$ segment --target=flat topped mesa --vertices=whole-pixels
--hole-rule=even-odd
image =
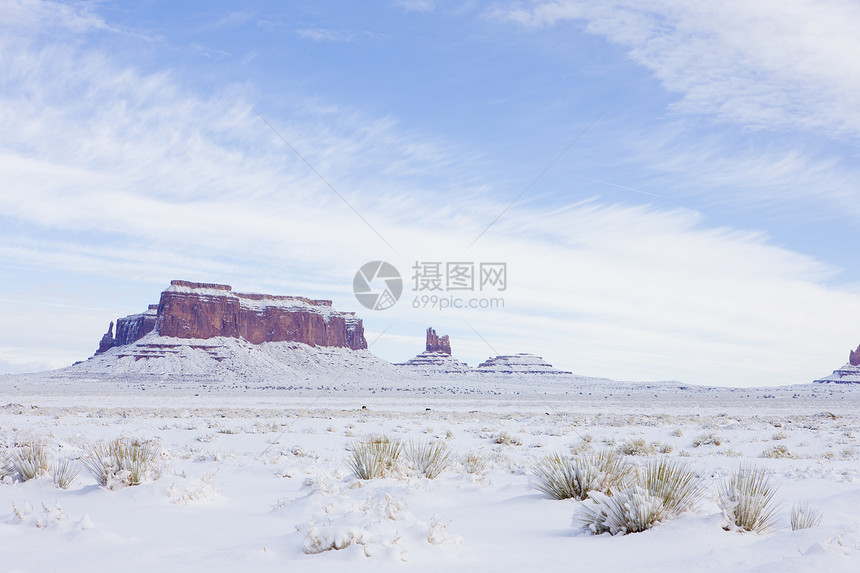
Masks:
[[[427,329],[426,338],[426,352],[436,352],[443,353],[448,355],[452,354],[449,337],[448,335],[438,336],[433,328],[431,327]]]
[[[312,299],[306,297],[237,293],[228,285],[173,280],[168,288],[162,292],[158,305],[150,305],[146,312],[117,320],[115,338],[111,326],[101,341],[98,353],[105,352],[111,348],[133,343],[152,331],[161,336],[189,339],[207,339],[215,337],[241,338],[256,345],[265,342],[299,342],[313,346],[347,347],[355,350],[367,348],[362,321],[350,312],[340,312],[332,309],[332,301]]]

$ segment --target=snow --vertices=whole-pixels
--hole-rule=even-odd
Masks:
[[[860,366],[855,366],[847,362],[842,368],[836,370],[831,374],[815,381],[819,383],[828,383],[832,382],[841,383],[860,383]]]
[[[526,374],[572,374],[569,372],[555,369],[541,357],[532,354],[524,353],[519,353],[512,356],[501,356],[491,357],[477,367],[477,372],[493,372],[503,374],[513,374],[517,373]]]
[[[71,376],[72,369],[42,377],[0,376],[0,452],[38,438],[47,446],[53,458],[82,456],[91,444],[124,436],[157,441],[165,466],[160,476],[138,486],[108,490],[83,470],[67,490],[57,488],[49,475],[22,483],[0,483],[0,571],[77,571],[120,568],[126,571],[343,571],[437,571],[441,568],[497,571],[593,569],[643,571],[857,571],[860,567],[860,454],[857,450],[860,386],[819,384],[769,389],[714,389],[557,377],[491,381],[490,375],[404,381],[400,389],[390,387],[402,369],[385,369],[368,357],[369,375],[341,387],[333,380],[319,390],[286,390],[297,381],[283,380],[284,389],[205,382],[133,382]],[[547,454],[620,447],[635,439],[690,463],[705,483],[706,495],[697,509],[639,534],[590,536],[571,522],[582,502],[549,500],[535,488],[531,468]],[[456,461],[434,481],[408,471],[378,480],[360,481],[349,473],[346,448],[363,438],[381,434],[405,440],[442,441],[452,449]],[[718,482],[745,461],[765,467],[779,486],[778,528],[765,535],[727,531],[716,499]],[[795,501],[806,501],[824,513],[820,526],[791,532],[787,514]],[[467,453],[484,461],[486,473],[464,471]],[[628,458],[639,465],[659,454],[655,451]],[[780,445],[789,457],[760,457]],[[275,346],[267,355],[288,351]]]

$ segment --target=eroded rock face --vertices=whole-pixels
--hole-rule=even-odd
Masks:
[[[448,335],[438,336],[432,327],[427,329],[426,338],[426,352],[438,352],[450,355],[452,354],[449,337]]]
[[[860,366],[860,346],[859,344],[856,350],[850,352],[849,359],[849,363],[853,366]]]
[[[117,321],[117,336],[111,337],[112,324],[99,347],[99,353],[111,347],[130,344],[155,329],[160,336],[183,338],[206,339],[219,336],[244,339],[252,343],[292,341],[315,346],[332,346],[359,349],[367,348],[362,321],[352,313],[334,311],[330,300],[317,300],[301,297],[235,293],[229,285],[211,284],[174,280],[169,288],[162,292],[159,304],[150,306],[145,313],[130,316]]]

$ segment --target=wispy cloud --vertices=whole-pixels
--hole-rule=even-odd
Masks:
[[[350,42],[355,39],[355,35],[350,32],[320,28],[310,28],[308,29],[300,29],[296,30],[296,34],[302,38],[322,42]]]
[[[409,11],[420,12],[433,12],[436,8],[436,2],[433,0],[395,0],[394,4],[403,8]]]
[[[601,3],[561,0],[492,11],[493,16],[512,20],[530,27],[550,26],[565,21],[582,21],[587,30],[628,48],[630,57],[653,72],[668,90],[682,95],[674,107],[678,112],[704,114],[753,128],[801,128],[854,138],[860,134],[860,62],[848,55],[860,52],[860,6],[851,1],[769,0],[750,2],[735,0],[714,3],[658,1],[645,3],[629,0]]]

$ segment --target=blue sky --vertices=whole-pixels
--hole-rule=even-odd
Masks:
[[[391,361],[403,361],[421,350],[426,326],[451,335],[455,356],[473,364],[497,353],[532,352],[579,374],[637,380],[669,380],[738,386],[804,383],[839,366],[860,340],[860,282],[857,252],[860,203],[857,150],[860,123],[859,7],[850,2],[670,2],[636,2],[346,2],[66,3],[0,0],[0,168],[5,175],[0,186],[0,373],[60,367],[91,354],[110,319],[143,310],[173,278],[232,284],[235,289],[328,298],[363,317],[373,352]],[[506,261],[509,281],[503,310],[415,310],[410,288],[394,309],[370,312],[359,305],[350,291],[355,270],[369,260],[390,260],[409,284],[414,261]],[[329,188],[266,122],[338,191]],[[467,246],[502,213],[473,246]]]

